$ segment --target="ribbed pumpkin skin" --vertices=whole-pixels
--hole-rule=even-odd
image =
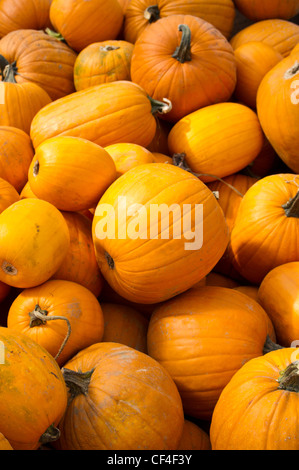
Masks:
[[[13,185],[18,192],[20,192],[26,184],[28,176],[28,171],[34,152],[30,137],[23,130],[10,126],[0,126],[0,177],[6,180]]]
[[[296,15],[299,11],[299,0],[284,0],[283,2],[279,0],[235,0],[235,4],[237,8],[243,15],[252,20],[258,21],[261,20],[275,18],[279,18],[288,20]]]
[[[298,406],[298,392],[278,389],[278,381],[280,374],[298,355],[295,348],[282,348],[251,360],[244,365],[234,376],[223,392],[215,408],[211,422],[210,435],[212,450],[298,450],[299,446],[298,438],[299,434],[299,425],[297,412]]]
[[[128,42],[135,43],[137,39],[145,28],[150,24],[148,19],[144,15],[145,10],[151,6],[158,7],[160,18],[178,14],[189,15],[193,15],[202,19],[210,23],[220,31],[225,37],[229,37],[232,30],[235,16],[235,8],[232,0],[218,0],[211,5],[210,0],[192,0],[187,2],[183,0],[131,0],[126,10],[124,29],[124,36]]]
[[[229,100],[236,85],[236,65],[232,47],[223,35],[213,26],[202,19],[192,15],[175,14],[161,19],[148,27],[137,40],[134,47],[131,63],[131,76],[133,81],[143,87],[149,96],[160,101],[164,98],[168,98],[172,104],[172,110],[165,115],[165,119],[175,122],[194,111],[205,106]],[[191,60],[186,57],[178,59],[172,56],[180,45],[181,41],[185,41],[185,32],[179,32],[179,25],[184,25],[189,28],[191,36],[190,52]]]
[[[299,111],[299,94],[298,90],[299,80],[299,70],[298,66],[299,52],[295,52],[290,55],[281,61],[269,71],[263,79],[258,90],[257,97],[257,112],[261,125],[266,136],[280,158],[285,162],[288,167],[296,173],[299,173],[299,161],[297,149],[299,142],[298,136],[294,127],[298,121]],[[284,117],[283,124],[277,116],[278,111]]]
[[[156,122],[151,110],[151,104],[145,92],[137,85],[129,81],[119,81],[100,85],[79,91],[57,100],[49,106],[45,106],[37,115],[32,123],[30,133],[33,144],[35,148],[45,140],[60,135],[67,135],[84,138],[92,141],[104,147],[111,144],[121,142],[137,143],[146,147],[152,140],[156,131]]]
[[[102,0],[96,0],[87,2],[84,0],[52,0],[50,11],[50,19],[56,31],[60,33],[66,41],[70,47],[77,51],[80,51],[92,43],[109,39],[115,39],[120,32],[123,20],[123,12],[121,7],[117,0],[109,0],[109,2]]]
[[[150,319],[148,330],[148,354],[159,362],[170,374],[178,387],[183,403],[185,414],[200,419],[207,420],[211,418],[213,410],[222,391],[237,370],[250,359],[263,354],[263,347],[268,333],[271,338],[275,338],[273,327],[267,314],[259,304],[245,295],[229,288],[213,286],[203,286],[188,291],[166,302],[155,310]]]
[[[1,0],[0,5],[0,37],[4,36],[10,32],[21,29],[32,29],[41,30],[51,26],[49,15],[50,7],[52,0]]]
[[[116,168],[113,160],[105,149],[89,140],[70,136],[58,136],[41,143],[36,150],[28,171],[28,178],[29,184],[33,192],[37,197],[48,201],[60,210],[67,211],[78,211],[91,208],[96,205],[103,193],[116,178]]]
[[[4,363],[0,366],[1,387],[0,414],[1,418],[0,431],[7,438],[14,450],[33,450],[39,447],[39,440],[44,432],[53,424],[57,426],[66,409],[67,403],[67,389],[60,368],[54,359],[46,350],[26,336],[5,327],[0,327],[0,341],[4,348]]]
[[[263,133],[256,113],[248,107],[238,103],[229,102],[211,105],[193,112],[178,121],[171,130],[168,137],[168,144],[171,154],[184,154],[187,165],[205,182],[215,181],[215,176],[222,178],[233,174],[244,168],[256,158],[262,148],[264,140]]]
[[[298,323],[299,313],[299,307],[298,303],[299,295],[299,261],[279,265],[269,272],[265,277],[261,283],[258,290],[258,299],[262,306],[266,310],[274,325],[277,337],[277,342],[282,346],[289,347],[293,341],[297,341],[299,333]]]
[[[34,312],[37,304],[42,311],[47,311],[46,316],[63,316],[69,320],[71,327],[71,333],[62,351],[56,359],[60,367],[80,350],[92,344],[102,340],[104,328],[103,312],[97,298],[85,287],[73,282],[61,280],[49,280],[41,285],[30,289],[24,289],[12,303],[8,313],[7,327],[24,334],[42,346],[55,358],[68,332],[68,327],[65,320],[50,320],[45,323],[39,322],[31,324],[30,312]]]
[[[0,214],[0,280],[12,286],[21,288],[32,287],[48,280],[58,269],[69,249],[70,237],[67,225],[61,213],[51,203],[35,198],[28,198],[16,202],[11,205]]]
[[[71,402],[60,424],[61,437],[57,443],[62,450],[175,450],[179,442],[183,430],[184,418],[181,400],[177,389],[169,375],[159,364],[147,355],[127,346],[112,342],[106,343],[102,342],[91,346],[80,352],[70,361],[65,365],[64,369],[86,372],[93,370],[86,396],[78,395]]]
[[[62,97],[75,91],[73,80],[73,69],[77,54],[64,43],[42,31],[30,29],[22,29],[24,30],[13,31],[0,40],[0,54],[10,63],[16,62],[16,66],[18,73],[15,78],[18,83],[29,82],[35,83],[45,90],[52,100]]]
[[[232,263],[237,270],[245,279],[254,284],[259,284],[270,270],[282,264],[299,260],[299,251],[298,232],[299,222],[296,213],[288,216],[282,206],[295,197],[298,191],[295,174],[279,174],[268,176],[258,181],[249,189],[242,199],[231,235]]]
[[[177,450],[211,450],[211,445],[209,435],[196,424],[186,419],[185,418],[183,432],[181,440]]]
[[[290,53],[299,40],[299,26],[291,21],[280,19],[269,19],[256,22],[244,28],[232,37],[230,42],[234,50],[241,45],[250,41],[260,41],[264,42],[275,49],[277,51],[284,57],[290,54]]]
[[[144,304],[161,302],[187,289],[200,280],[211,270],[223,253],[228,242],[228,229],[222,212],[212,192],[197,178],[189,172],[165,163],[151,163],[135,167],[117,179],[108,189],[100,200],[93,219],[93,237],[96,255],[101,272],[115,292],[131,301]],[[173,203],[178,211],[174,216],[176,230],[172,230],[172,217],[165,214],[163,222],[171,221],[168,234],[163,230],[163,239],[161,235],[161,225],[152,211],[164,208],[170,211]],[[193,233],[193,240],[185,238],[182,226],[184,204],[190,204],[191,215],[190,220],[190,229]],[[102,225],[105,221],[106,214],[102,212],[108,203],[116,214],[115,234],[112,233],[114,226],[102,231]],[[195,230],[195,204],[203,204],[203,220],[197,220],[197,225]],[[139,214],[137,210],[139,204],[144,208]],[[202,243],[200,239],[202,228],[204,233]],[[187,246],[188,241],[195,244]],[[126,200],[127,210],[123,207]],[[117,215],[121,211],[122,216]]]

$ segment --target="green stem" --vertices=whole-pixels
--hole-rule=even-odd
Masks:
[[[191,61],[191,33],[190,29],[187,25],[183,24],[178,25],[178,30],[182,32],[182,35],[180,44],[176,49],[172,57],[176,59],[180,62],[183,63],[187,61]]]
[[[299,218],[299,190],[298,190],[294,198],[291,198],[286,204],[282,205],[282,207],[284,210],[287,217],[290,217]]]
[[[61,33],[54,31],[49,28],[46,28],[45,31],[47,35],[56,39],[62,42],[66,40],[64,38],[61,34]]]
[[[160,13],[158,5],[153,5],[148,7],[147,7],[145,11],[144,12],[144,18],[148,20],[149,24],[150,23],[156,22],[159,18],[160,20]]]

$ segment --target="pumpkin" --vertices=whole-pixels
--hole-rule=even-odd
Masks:
[[[58,209],[48,202],[35,198],[26,198],[13,203],[0,214],[0,280],[9,285],[21,288],[33,287],[46,281],[57,271],[68,251],[70,243],[70,237],[67,224]]]
[[[123,10],[124,15],[126,12],[126,10],[131,0],[118,0],[118,1],[121,6]]]
[[[92,223],[90,219],[78,212],[70,212],[62,211],[62,214],[68,226],[70,237],[70,246],[67,254],[57,271],[53,275],[50,279],[56,279],[72,281],[82,285],[91,291],[96,297],[100,295],[103,285],[103,279],[97,263],[94,251],[92,236]]]
[[[173,162],[172,158],[167,155],[157,152],[152,152],[152,155],[155,163],[167,163],[172,164]]]
[[[35,117],[31,126],[30,135],[35,149],[45,140],[60,135],[67,135],[84,138],[92,141],[103,147],[116,143],[126,142],[138,144],[147,147],[154,137],[156,132],[156,125],[155,114],[167,112],[171,108],[170,103],[154,102],[141,87],[130,81],[118,81],[109,83],[98,85],[71,94],[54,101],[51,105],[45,106]]]
[[[178,387],[182,399],[185,415],[204,420],[210,420],[214,408],[223,389],[243,364],[252,358],[263,354],[263,350],[268,336],[274,341],[275,335],[272,323],[263,308],[256,302],[245,295],[230,288],[214,286],[204,286],[193,289],[165,302],[160,306],[156,308],[150,318],[147,339],[148,354],[159,362],[169,373]]]
[[[13,450],[13,449],[10,443],[9,442],[1,432],[0,435],[0,450]]]
[[[221,32],[225,37],[229,37],[233,28],[235,16],[235,8],[232,0],[216,0],[213,4],[208,0],[192,0],[187,2],[183,0],[131,0],[126,10],[124,25],[124,38],[128,41],[134,44],[142,32],[150,25],[162,18],[177,14],[190,15],[201,18],[211,24]]]
[[[175,450],[181,437],[184,423],[184,416],[180,396],[176,387],[170,376],[159,363],[147,355],[128,346],[112,342],[101,342],[82,350],[63,367],[62,372],[69,391],[69,405],[59,426],[61,435],[57,445],[63,450]],[[164,415],[168,419],[161,419]]]
[[[0,179],[0,213],[2,212],[8,207],[19,200],[20,198],[18,193],[16,189],[10,183],[5,180],[1,178]]]
[[[39,110],[52,101],[47,92],[39,86],[34,83],[29,82],[21,83],[17,83],[15,76],[16,73],[12,65],[7,65],[3,72],[3,79],[0,83],[0,101],[1,105],[0,114],[0,126],[11,126],[22,130],[29,135],[31,123],[33,118]]]
[[[121,29],[123,21],[124,15],[121,7],[117,0],[109,0],[109,2],[102,0],[96,0],[89,2],[82,0],[52,0],[50,8],[50,20],[55,30],[61,34],[71,48],[79,52],[90,44],[97,42],[116,38]]]
[[[52,0],[0,0],[0,37],[3,37],[12,31],[23,29],[32,29],[41,30],[51,26],[49,15],[50,7]]]
[[[265,276],[258,289],[258,300],[267,312],[273,323],[276,333],[278,343],[285,347],[289,347],[293,341],[297,341],[299,330],[298,325],[299,307],[298,303],[299,293],[299,284],[298,280],[299,266],[299,261],[295,261],[278,266],[273,269]]]
[[[184,422],[183,433],[177,450],[194,450],[192,451],[201,450],[211,450],[211,445],[208,433],[202,429],[195,423],[185,418]]]
[[[244,285],[240,286],[237,286],[232,288],[247,295],[256,301],[259,302],[258,294],[258,290],[259,290],[258,286],[248,285]],[[274,325],[275,333],[277,333],[277,332]],[[268,315],[268,311],[266,309],[266,311]]]
[[[298,226],[298,209],[299,193],[295,174],[274,174],[261,179],[248,189],[241,202],[231,234],[230,245],[232,252],[233,264],[243,277],[253,284],[260,284],[268,272],[277,266],[285,263],[299,260]]]
[[[256,110],[256,101],[257,91],[261,81],[268,71],[272,69],[275,65],[283,59],[282,55],[272,47],[261,41],[250,41],[236,48],[234,52],[237,66],[237,79],[236,86],[234,90],[234,95],[236,100]]]
[[[15,79],[17,83],[31,82],[37,84],[46,91],[52,100],[62,97],[75,91],[73,80],[73,69],[77,54],[63,42],[41,30],[24,29],[22,30],[12,31],[0,40],[0,57],[2,65],[2,70],[6,65],[13,64],[15,75]]]
[[[255,21],[259,20],[275,18],[290,19],[296,15],[299,11],[299,0],[290,0],[282,2],[279,0],[235,0],[235,4],[237,9],[245,16],[250,19]]]
[[[223,275],[216,272],[211,271],[206,277],[205,281],[205,285],[222,287],[233,288],[237,286],[238,286],[238,284],[235,280]]]
[[[108,153],[100,146],[86,139],[70,136],[57,136],[43,142],[37,147],[29,168],[28,175],[29,184],[34,194],[39,198],[46,200],[59,209],[65,211],[77,211],[89,208],[96,204],[104,192],[108,187],[116,178],[116,168],[113,160]]]
[[[222,212],[212,192],[199,179],[188,172],[174,166],[161,163],[148,163],[131,169],[112,183],[100,200],[95,211],[92,230],[96,256],[101,272],[114,291],[123,297],[131,301],[144,304],[161,302],[186,290],[200,280],[211,270],[223,253],[228,241],[228,229]]]
[[[26,184],[28,176],[28,170],[32,159],[34,155],[34,152],[31,140],[28,134],[22,130],[11,126],[0,126],[0,177],[12,184],[17,191],[20,192]]]
[[[83,286],[74,282],[62,280],[50,280],[33,288],[23,290],[12,303],[7,316],[7,327],[24,334],[42,346],[56,359],[57,363],[61,366],[80,350],[92,344],[102,340],[104,328],[103,312],[97,299],[93,293]]]
[[[149,150],[144,147],[137,144],[127,143],[118,143],[116,144],[112,144],[104,148],[113,160],[115,164],[116,170],[116,179],[122,175],[130,169],[136,166],[148,163],[153,163],[154,159],[152,154]]]
[[[108,40],[91,44],[82,50],[78,55],[75,62],[73,72],[75,89],[78,91],[99,84],[120,80],[131,80],[130,67],[134,45],[124,40]]]
[[[120,343],[131,347],[145,353],[147,352],[147,335],[148,319],[135,308],[126,305],[101,302],[101,306],[104,318],[104,333],[102,341]]]
[[[283,348],[253,359],[246,363],[233,377],[222,393],[216,405],[211,422],[210,435],[212,450],[298,450],[299,423],[296,411],[298,406],[298,351],[294,348]]]
[[[27,181],[22,190],[20,193],[20,199],[28,198],[35,198],[37,197],[33,192],[28,181]]]
[[[201,181],[208,182],[215,181],[218,177],[222,178],[238,172],[254,160],[262,149],[264,138],[262,130],[256,113],[248,107],[238,103],[228,102],[214,104],[195,111],[179,120],[172,128],[168,137],[168,144],[171,154],[182,155],[187,166],[200,177]]]
[[[281,61],[269,71],[263,79],[259,87],[257,95],[257,112],[261,125],[266,136],[272,146],[278,155],[290,169],[299,174],[299,160],[296,150],[298,138],[294,128],[299,113],[299,109],[298,105],[299,101],[298,87],[299,83],[298,77],[299,69],[298,63],[299,57],[299,52],[290,55]],[[285,116],[282,123],[276,116],[277,112]]]
[[[14,450],[34,450],[43,444],[59,438],[59,432],[57,426],[66,410],[67,404],[67,390],[63,376],[57,363],[47,351],[37,343],[25,335],[6,327],[0,327],[1,355],[2,363],[0,369],[1,384],[0,417],[0,431],[6,438]]]
[[[299,41],[299,25],[291,21],[276,18],[274,19],[261,20],[249,25],[238,32],[229,40],[234,50],[242,44],[253,41],[261,41],[272,47],[284,57],[288,56],[294,47]]]
[[[165,96],[172,102],[172,109],[164,115],[165,119],[175,122],[193,111],[215,103],[226,101],[232,96],[236,83],[236,67],[233,49],[225,37],[213,26],[202,19],[191,15],[170,15],[150,25],[140,36],[135,44],[131,61],[131,80],[138,84],[153,98],[161,101]]]

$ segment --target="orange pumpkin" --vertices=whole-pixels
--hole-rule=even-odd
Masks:
[[[147,336],[148,320],[144,315],[134,308],[127,305],[108,303],[101,303],[104,319],[104,333],[102,341],[120,343],[131,347],[145,353],[147,352]]]
[[[18,193],[16,189],[7,181],[1,178],[0,179],[0,213],[1,213],[8,207],[19,200],[20,198]]]
[[[131,61],[131,76],[133,81],[138,84],[153,98],[161,101],[165,96],[172,102],[172,109],[164,115],[165,119],[174,122],[196,110],[212,104],[227,101],[233,93],[236,83],[236,65],[233,50],[226,38],[213,26],[202,19],[192,15],[180,15],[167,16],[152,24],[144,31],[135,44]]]
[[[61,436],[57,443],[62,450],[175,450],[181,437],[184,423],[184,416],[180,396],[176,387],[169,375],[159,363],[145,354],[127,346],[111,342],[102,342],[91,346],[81,351],[71,360],[66,364],[62,370],[66,383],[70,391],[70,398],[69,405],[59,426]],[[160,419],[163,415],[168,419]]]
[[[201,18],[215,27],[226,37],[230,36],[233,27],[235,16],[235,8],[232,0],[216,0],[213,4],[208,0],[191,0],[187,2],[183,0],[131,0],[126,9],[124,27],[124,36],[128,42],[135,43],[138,38],[141,34],[148,26],[162,18],[177,14],[190,15]]]
[[[245,362],[254,357],[262,355],[264,346],[268,336],[274,341],[275,335],[272,323],[263,308],[256,302],[245,295],[230,288],[214,286],[203,286],[188,291],[164,303],[159,307],[155,309],[150,319],[147,338],[148,354],[159,362],[168,371],[178,387],[182,400],[185,414],[198,419],[210,420],[214,408],[223,389]]]
[[[78,211],[89,208],[96,205],[103,193],[116,178],[116,169],[113,160],[107,152],[100,146],[88,140],[77,137],[67,136],[58,136],[51,139],[48,139],[39,145],[31,162],[28,173],[28,178],[29,184],[34,194],[39,198],[46,200],[59,209],[65,211]]]
[[[289,0],[285,1],[277,0],[235,0],[235,4],[238,10],[245,16],[250,19],[255,21],[259,20],[275,18],[290,19],[296,15],[299,11],[299,0]]]
[[[122,175],[130,169],[136,166],[148,163],[153,163],[154,159],[152,154],[149,150],[144,147],[137,144],[125,143],[117,143],[105,147],[105,149],[109,154],[113,160],[115,164],[116,170],[116,179]]]
[[[245,43],[253,41],[261,41],[272,47],[284,57],[288,56],[294,47],[299,41],[299,25],[291,21],[276,18],[274,19],[269,19],[255,22],[237,32],[230,40],[230,42],[234,50],[238,47]]]
[[[51,26],[49,15],[50,7],[52,0],[1,0],[0,5],[0,37],[3,37],[12,31],[23,29],[32,29],[41,30]]]
[[[152,152],[152,153],[154,160],[155,163],[166,163],[173,164],[173,162],[172,158],[167,155],[157,152]]]
[[[195,423],[187,419],[186,418],[184,422],[183,433],[179,445],[177,449],[182,451],[185,450],[194,450],[192,451],[201,450],[211,450],[211,445],[208,433],[202,429]]]
[[[1,380],[0,403],[0,431],[6,438],[15,450],[34,450],[43,444],[59,438],[59,432],[57,426],[66,410],[67,404],[67,390],[62,373],[56,361],[44,348],[27,336],[6,327],[0,327],[1,360],[0,375]]]
[[[77,91],[99,84],[120,80],[130,80],[131,76],[130,69],[131,61],[134,45],[124,40],[108,40],[91,44],[82,50],[78,55],[74,65],[74,84]]]
[[[151,163],[135,167],[117,179],[107,190],[98,203],[93,220],[93,237],[96,255],[101,272],[112,288],[121,296],[131,301],[144,304],[161,302],[189,288],[204,277],[216,263],[223,253],[228,242],[228,229],[222,212],[212,192],[199,179],[188,172],[174,166],[161,163]],[[202,230],[205,235],[202,239]]]
[[[211,422],[210,435],[212,450],[298,450],[299,423],[297,412],[289,413],[292,409],[297,410],[298,406],[298,350],[294,348],[283,348],[253,359],[246,363],[233,377],[222,393],[216,405]]]
[[[272,146],[278,155],[290,169],[299,174],[299,162],[296,148],[299,141],[295,128],[296,123],[299,115],[299,95],[298,91],[299,82],[298,78],[299,70],[298,64],[299,56],[299,52],[294,52],[280,62],[269,71],[263,79],[259,87],[257,95],[257,111],[260,122],[266,136]],[[277,116],[278,112],[284,116],[283,124]]]
[[[248,189],[241,202],[231,234],[230,246],[232,251],[233,264],[243,277],[253,284],[259,284],[270,270],[285,263],[299,260],[298,228],[299,224],[298,218],[299,198],[298,186],[295,174],[274,174],[261,179]]]
[[[298,324],[299,312],[299,307],[298,303],[299,295],[299,261],[295,261],[278,266],[270,271],[264,278],[259,287],[258,292],[258,300],[267,312],[273,323],[276,333],[278,343],[285,347],[290,347],[293,341],[297,341],[299,332]]]
[[[13,450],[13,449],[10,443],[9,442],[1,432],[0,435],[0,450]]]
[[[33,192],[28,181],[27,181],[22,190],[20,193],[20,199],[29,198],[35,198],[37,197]]]
[[[258,290],[259,290],[258,286],[244,285],[240,286],[233,287],[234,289],[247,295],[256,301],[259,302],[258,295]],[[277,333],[277,332],[274,325],[275,332]],[[267,309],[266,312],[268,313]]]
[[[188,167],[199,176],[202,181],[208,182],[234,174],[247,166],[259,153],[263,146],[264,136],[256,113],[248,107],[238,103],[229,102],[211,105],[193,112],[178,121],[171,130],[168,137],[168,144],[171,154],[182,154]]]
[[[59,280],[49,280],[39,286],[29,289],[24,289],[12,303],[8,313],[7,327],[24,334],[42,346],[56,359],[57,363],[61,366],[80,350],[92,344],[102,340],[104,328],[104,321],[102,309],[96,297],[85,287],[74,282]]]
[[[238,284],[235,280],[221,274],[211,271],[206,277],[205,281],[205,285],[222,287],[233,288],[237,286],[238,286]]]
[[[104,147],[116,143],[125,142],[138,144],[147,147],[154,137],[156,132],[156,125],[155,114],[167,112],[170,108],[170,103],[155,102],[147,96],[146,92],[136,84],[130,81],[118,81],[95,86],[71,94],[61,98],[46,106],[36,115],[32,123],[30,133],[35,150],[44,140],[60,135],[67,135],[84,138],[92,141]]]
[[[0,215],[0,280],[9,285],[21,288],[32,287],[41,284],[50,278],[57,270],[68,252],[70,241],[68,226],[59,210],[48,202],[35,198],[28,198],[17,201],[4,210]]]
[[[109,0],[109,2],[102,0],[95,0],[91,2],[87,2],[84,0],[52,0],[50,11],[50,19],[56,31],[60,33],[70,47],[76,51],[80,51],[92,43],[116,38],[121,29],[124,15],[121,7],[117,0]]]
[[[103,279],[96,260],[93,244],[92,235],[92,224],[91,220],[82,214],[77,212],[61,212],[68,226],[70,237],[70,245],[69,250],[63,261],[57,271],[53,274],[52,279],[56,279],[72,281],[82,285],[90,290],[96,296],[100,295],[103,285]]]

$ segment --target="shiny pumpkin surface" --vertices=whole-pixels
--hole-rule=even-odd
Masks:
[[[120,176],[130,169],[136,166],[148,163],[154,163],[154,158],[152,154],[149,150],[142,146],[136,144],[122,143],[108,145],[105,149],[109,154],[113,160],[115,164],[116,168],[116,177]]]

